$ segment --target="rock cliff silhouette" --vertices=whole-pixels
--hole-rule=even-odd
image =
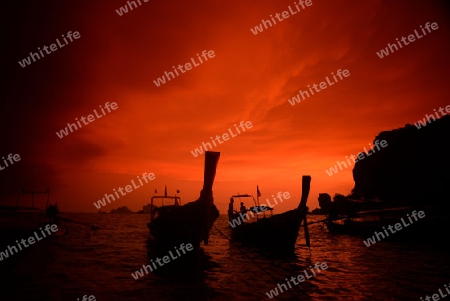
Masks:
[[[366,198],[378,198],[385,201],[390,205],[439,205],[450,209],[450,116],[447,115],[435,121],[431,121],[426,126],[419,129],[415,126],[408,124],[403,128],[381,132],[374,140],[384,140],[388,141],[388,146],[355,164],[353,171],[353,176],[355,183],[354,192]]]

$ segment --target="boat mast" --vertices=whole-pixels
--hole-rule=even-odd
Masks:
[[[257,199],[257,205],[259,208],[259,189],[257,184],[257,193],[256,191]]]
[[[209,231],[212,226],[214,221],[211,216],[211,210],[214,201],[213,197],[213,193],[212,189],[216,173],[219,157],[220,159],[220,152],[206,151],[205,154],[204,179],[203,187],[201,191],[199,200],[202,202],[205,202],[204,219],[207,223],[203,225],[201,236],[201,238],[206,246],[209,241]]]
[[[309,195],[310,189],[311,176],[307,175],[306,175],[302,177],[302,194],[299,206],[298,205],[298,209],[302,210],[302,209],[306,210],[306,203]]]
[[[31,192],[32,198],[32,206],[34,209],[34,195],[37,194],[47,194],[47,197],[46,204],[45,208],[47,208],[49,203],[49,189],[48,187],[46,191],[27,191],[24,189],[19,193],[19,197],[18,197],[16,206],[18,206],[19,202],[20,196],[21,193],[26,194],[30,194]]]
[[[304,225],[304,232],[306,244],[310,250],[310,238],[307,220],[307,214],[306,203],[309,195],[310,189],[311,176],[307,175],[302,177],[302,194],[300,203],[298,207],[301,213],[302,214],[301,219],[303,219]],[[300,220],[300,224],[301,226],[301,222]]]
[[[213,197],[212,192],[212,188],[214,181],[216,173],[217,166],[220,155],[220,152],[206,151],[205,154],[204,178],[203,187],[201,193],[201,197],[211,198]]]

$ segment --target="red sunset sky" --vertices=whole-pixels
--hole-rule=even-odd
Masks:
[[[2,4],[7,28],[3,41],[2,69],[4,86],[1,106],[1,156],[19,153],[22,160],[0,172],[0,203],[8,204],[22,188],[43,190],[50,187],[52,200],[56,200],[63,211],[97,212],[92,203],[145,172],[154,172],[155,180],[104,207],[105,212],[122,205],[136,211],[147,203],[155,188],[162,192],[167,184],[170,193],[180,188],[183,203],[195,200],[200,193],[203,168],[203,156],[195,158],[190,152],[213,136],[221,135],[240,121],[251,121],[254,127],[213,149],[221,152],[214,190],[215,202],[224,215],[230,194],[238,193],[255,193],[256,184],[261,188],[262,200],[279,191],[290,191],[291,199],[275,208],[278,213],[296,207],[300,199],[302,175],[312,175],[309,208],[318,207],[318,194],[323,192],[348,194],[353,187],[352,167],[328,177],[325,171],[347,156],[361,152],[379,132],[414,123],[436,109],[450,104],[448,97],[449,43],[449,7],[446,1],[356,1],[312,1],[313,5],[255,36],[250,30],[272,14],[284,12],[295,1],[150,1],[120,17],[116,12],[126,1],[71,1],[26,1],[19,4]],[[159,87],[152,82],[175,65],[184,64],[204,50],[214,50],[215,57]],[[118,109],[61,139],[55,133],[82,116],[86,116],[106,102],[117,102]],[[50,44],[69,31],[78,31],[82,37],[24,68],[17,63],[39,48]],[[382,59],[375,54],[397,38],[412,34],[427,22],[438,22],[438,29]],[[318,84],[339,69],[349,69],[350,76],[294,106],[286,101],[314,83]]]

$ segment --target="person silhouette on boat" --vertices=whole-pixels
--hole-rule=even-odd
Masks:
[[[247,209],[244,204],[245,203],[241,202],[240,209],[241,215],[245,217],[244,221],[247,217]]]
[[[234,199],[232,198],[230,198],[230,201],[228,211],[229,221],[231,221],[234,217],[235,212],[234,207]]]
[[[241,204],[240,207],[240,212],[244,214],[247,212],[247,208],[245,206],[243,202],[239,203]]]

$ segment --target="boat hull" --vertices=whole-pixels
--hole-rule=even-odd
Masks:
[[[196,201],[182,206],[178,206],[171,208],[171,210],[161,214],[153,221],[147,224],[151,237],[152,241],[168,248],[172,248],[183,243],[185,244],[190,243],[197,249],[202,241],[208,241],[209,231],[219,215],[219,211],[214,204],[212,204],[206,208],[201,199]],[[203,218],[208,215],[208,218]]]
[[[302,221],[306,221],[306,212],[308,211],[306,205],[310,189],[311,176],[302,176],[302,195],[298,208],[279,214],[267,218],[263,218],[253,223],[245,223],[232,228],[232,238],[245,244],[262,248],[274,254],[289,254],[295,251],[296,242]],[[305,237],[309,247],[309,236],[307,226],[305,226]]]
[[[232,238],[245,244],[252,246],[263,248],[271,253],[276,253],[280,254],[291,253],[295,252],[295,246],[302,220],[302,213],[298,208],[290,211],[267,218],[260,219],[257,222],[244,224],[237,227],[232,230]]]

